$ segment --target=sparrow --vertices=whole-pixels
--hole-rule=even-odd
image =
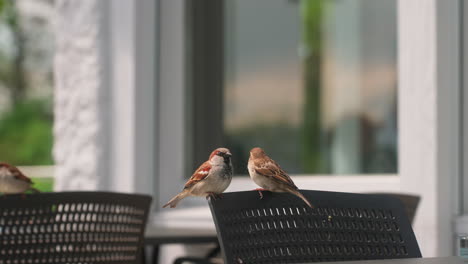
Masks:
[[[17,168],[13,166],[6,163],[0,163],[0,192],[6,194],[22,194],[29,190],[35,192],[39,192],[38,190],[32,187],[33,183],[30,178],[26,176]]]
[[[221,193],[226,190],[232,180],[233,170],[231,159],[232,154],[230,152],[228,148],[218,148],[211,153],[208,160],[205,162],[197,169],[186,183],[183,191],[178,194],[162,207],[164,208],[168,206],[174,209],[181,200],[188,196],[203,196],[207,198],[211,197],[214,199],[221,196]]]
[[[256,189],[260,195],[261,200],[263,197],[262,191],[283,192],[288,192],[300,198],[311,208],[313,208],[312,204],[299,192],[298,188],[287,173],[273,160],[267,156],[263,149],[256,147],[251,149],[248,164],[248,169],[250,176],[254,182],[262,188]]]

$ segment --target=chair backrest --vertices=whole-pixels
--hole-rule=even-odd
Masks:
[[[370,194],[387,195],[396,197],[397,198],[402,202],[405,208],[405,211],[407,215],[410,222],[411,223],[413,223],[420,200],[420,196],[416,195],[401,193],[380,193],[377,192],[373,193],[367,193]]]
[[[65,192],[61,193],[43,193],[27,195],[14,195],[0,196],[0,264],[19,263],[69,263],[73,264],[80,263],[126,263],[133,264],[140,263],[143,238],[151,197],[144,195],[125,194],[104,192]]]
[[[302,194],[308,198],[315,207],[312,209],[306,206],[302,200],[290,194],[264,192],[264,197],[260,200],[257,191],[225,193],[222,199],[210,200],[210,207],[217,230],[218,237],[226,264],[235,263],[289,263],[398,258],[422,257],[417,242],[401,201],[394,197],[381,195],[358,194],[301,190]]]

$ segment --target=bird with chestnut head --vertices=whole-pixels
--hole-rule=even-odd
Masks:
[[[220,197],[221,193],[225,191],[231,183],[233,172],[233,168],[231,160],[231,152],[226,148],[216,148],[210,155],[207,161],[206,161],[197,169],[186,183],[182,192],[181,192],[174,197],[167,203],[163,207],[175,208],[181,200],[189,196],[194,196],[211,197],[214,199]]]

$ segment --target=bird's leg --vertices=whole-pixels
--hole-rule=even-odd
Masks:
[[[215,200],[217,199],[217,195],[215,193],[211,192],[207,192],[207,194],[206,199],[211,198]]]
[[[262,191],[269,191],[267,189],[261,188],[257,188],[253,190],[258,191],[260,198],[261,199],[263,199],[263,195]]]

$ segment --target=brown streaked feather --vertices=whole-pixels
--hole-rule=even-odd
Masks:
[[[295,189],[297,189],[296,185],[294,183],[287,173],[274,161],[270,159],[262,164],[255,164],[257,168],[255,170],[257,173],[267,177],[270,177],[275,180],[282,183],[287,185]]]
[[[184,189],[186,189],[192,186],[202,180],[206,178],[211,168],[209,161],[206,161],[197,169],[191,177],[186,183]]]
[[[32,184],[32,183],[31,179],[26,176],[17,168],[11,165],[5,163],[1,163],[1,165],[6,167],[9,168],[10,171],[17,180],[23,181],[27,183]]]

